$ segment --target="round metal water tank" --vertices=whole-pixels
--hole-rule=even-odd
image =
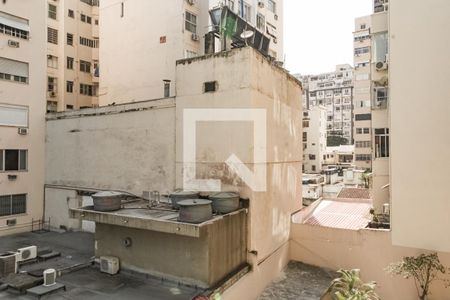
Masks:
[[[169,197],[174,208],[180,208],[178,204],[179,201],[191,199],[197,199],[199,198],[199,194],[198,192],[188,191],[177,191],[170,194]]]
[[[119,210],[121,207],[121,200],[123,199],[124,195],[121,193],[109,191],[104,191],[106,192],[100,192],[93,195],[92,195],[94,206],[94,210],[99,211],[112,211]]]
[[[180,209],[178,221],[188,223],[201,223],[211,219],[213,215],[212,214],[212,201],[200,199],[191,199],[187,200],[183,200],[178,202]]]
[[[210,195],[209,198],[212,202],[213,211],[216,213],[224,214],[232,212],[238,210],[240,205],[240,198],[238,193],[232,192],[221,192]]]

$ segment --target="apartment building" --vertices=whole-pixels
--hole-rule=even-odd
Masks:
[[[355,140],[355,165],[362,169],[371,169],[373,181],[373,197],[375,209],[380,210],[383,204],[389,202],[389,191],[388,187],[389,177],[390,134],[388,116],[388,68],[389,64],[388,41],[388,3],[380,0],[374,0],[374,14],[356,19],[355,25],[354,42],[355,66],[354,79],[355,85],[354,108]]]
[[[218,38],[205,42],[205,34],[221,27],[212,23],[210,10],[219,8],[225,5],[233,12],[248,22],[247,24],[265,36],[270,43],[268,47],[268,55],[273,56],[276,61],[283,61],[283,0],[250,0],[246,1],[230,0],[215,0],[201,1],[187,0],[157,1],[137,0],[133,1],[105,0],[100,3],[100,21],[102,25],[100,29],[100,59],[103,63],[99,95],[100,104],[122,103],[174,96],[176,83],[175,68],[175,63],[177,59],[189,58],[205,54],[205,49],[219,50],[223,48]],[[116,63],[119,58],[121,63]]]
[[[98,106],[99,66],[99,0],[47,0],[47,10],[47,112],[70,110]]]
[[[41,1],[27,0],[20,1],[3,1],[0,5],[0,89],[1,93],[0,106],[0,235],[10,234],[31,229],[35,222],[42,219],[43,213],[45,150],[45,93],[46,85],[45,76],[46,34],[45,3]]]
[[[353,69],[350,65],[344,64],[342,65],[337,65],[335,72],[325,73],[317,75],[311,75],[303,76],[297,75],[297,77],[302,83],[304,88],[303,95],[303,108],[307,110],[318,106],[322,106],[326,108],[327,112],[326,120],[327,120],[326,128],[328,136],[340,136],[347,140],[347,144],[351,144],[353,140],[353,119],[352,117],[353,109],[352,105],[353,101]]]
[[[304,173],[320,173],[325,159],[327,144],[327,109],[322,106],[316,106],[303,113],[303,170]]]

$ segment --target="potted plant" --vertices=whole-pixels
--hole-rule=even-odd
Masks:
[[[390,264],[387,269],[388,272],[394,275],[400,275],[407,279],[413,278],[419,299],[422,300],[426,300],[428,295],[430,294],[430,288],[432,283],[437,280],[443,280],[447,288],[450,282],[439,277],[447,272],[447,270],[441,263],[436,252],[430,254],[424,254],[414,257],[405,257],[399,262]]]
[[[322,299],[343,300],[380,300],[379,296],[376,294],[374,290],[376,286],[375,282],[364,283],[360,278],[360,270],[356,269],[351,270],[339,270],[338,272],[342,276],[333,280],[330,287],[322,298]]]

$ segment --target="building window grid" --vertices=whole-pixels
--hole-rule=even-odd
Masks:
[[[48,16],[51,20],[52,19],[56,20],[57,18],[57,6],[52,4],[48,4]]]
[[[91,71],[91,63],[83,60],[80,60],[80,70],[81,72],[90,73]]]
[[[6,149],[4,150],[0,150],[0,172],[19,171],[27,171],[28,163],[28,150]]]
[[[48,41],[49,43],[58,44],[58,30],[54,29],[50,27],[48,27],[47,34]]]
[[[197,33],[197,17],[195,14],[191,13],[188,11],[186,11],[185,14],[185,28],[186,30],[195,34]]]
[[[67,57],[67,69],[73,70],[74,66],[74,58],[70,57]]]
[[[15,37],[28,40],[29,38],[29,32],[24,30],[19,29],[5,25],[0,23],[0,33],[1,33]]]
[[[378,128],[374,130],[375,132],[375,139],[374,137],[375,145],[375,157],[378,158],[384,158],[389,157],[390,153],[389,152],[389,129],[387,128],[382,128],[380,129]]]
[[[26,206],[27,194],[16,194],[14,195],[1,195],[0,198],[0,217],[16,215],[22,214],[26,213]]]
[[[73,93],[73,89],[74,83],[73,81],[67,81],[66,84],[66,92],[69,93]]]

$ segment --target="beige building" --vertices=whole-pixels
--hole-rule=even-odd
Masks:
[[[210,10],[227,5],[233,13],[246,20],[256,31],[254,37],[260,44],[263,34],[267,39],[262,47],[268,46],[267,55],[273,56],[278,61],[283,61],[283,0],[266,0],[262,1],[250,0],[242,2],[237,0],[220,1],[216,0],[188,1],[182,0],[160,1],[137,0],[133,1],[105,0],[100,3],[100,39],[101,44],[100,57],[103,65],[99,92],[101,105],[116,103],[122,103],[175,96],[176,91],[175,62],[179,59],[188,58],[203,55],[206,48],[209,52],[225,48],[217,37],[205,40],[206,34],[220,27],[212,23]],[[226,49],[229,50],[230,46],[228,42]]]
[[[317,106],[321,106],[326,107],[327,112],[326,119],[327,123],[326,128],[328,136],[340,136],[346,139],[348,145],[353,143],[353,88],[353,68],[347,64],[337,65],[335,72],[326,73],[315,75],[309,75],[305,76],[295,75],[302,83],[304,88],[303,93],[303,109],[308,110]]]
[[[321,106],[316,106],[303,113],[303,134],[302,138],[303,144],[303,173],[320,173],[325,159],[325,155],[327,147],[327,111],[325,107]]]
[[[46,35],[45,3],[41,1],[24,0],[22,1],[4,1],[0,5],[0,87],[1,94],[0,105],[0,235],[10,234],[20,231],[29,231],[34,224],[34,229],[38,229],[38,221],[42,219],[43,214],[45,137],[45,75]]]
[[[47,0],[47,10],[47,112],[53,112],[98,106],[99,64],[99,0],[63,0],[57,1]]]
[[[389,177],[390,135],[388,116],[389,99],[388,78],[389,59],[388,42],[388,3],[383,3],[374,0],[374,14],[356,19],[355,23],[354,42],[355,65],[354,80],[355,84],[354,109],[355,139],[355,164],[359,169],[372,169],[372,194],[375,209],[381,211],[382,205],[389,202],[389,191],[388,187]]]

